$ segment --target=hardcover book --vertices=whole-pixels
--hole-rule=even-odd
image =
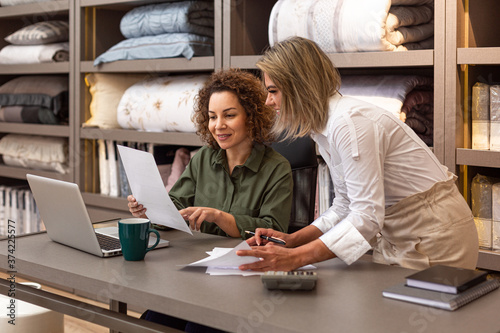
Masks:
[[[383,292],[383,296],[389,298],[428,306],[453,311],[496,289],[500,286],[500,281],[496,279],[491,279],[482,282],[458,294],[452,294],[411,287],[404,284],[396,285],[386,289]]]
[[[485,271],[466,269],[440,265],[436,265],[406,277],[406,285],[413,287],[437,291],[446,293],[457,294],[481,282],[485,281],[488,273]]]

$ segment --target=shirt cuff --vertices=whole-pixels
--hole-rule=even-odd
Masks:
[[[354,226],[348,220],[344,220],[339,223],[333,228],[319,238],[336,256],[349,265],[353,263],[366,253],[366,252],[372,248],[370,245]]]
[[[340,216],[331,209],[328,209],[313,222],[311,224],[318,228],[323,234],[327,233],[330,230],[340,221]]]

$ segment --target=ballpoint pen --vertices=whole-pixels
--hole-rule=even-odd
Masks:
[[[285,245],[286,245],[286,242],[280,239],[275,238],[266,236],[261,234],[260,237],[261,238],[278,244]],[[255,234],[254,232],[250,231],[245,231],[246,233],[254,236]]]

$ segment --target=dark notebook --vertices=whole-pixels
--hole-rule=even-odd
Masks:
[[[457,309],[494,290],[500,286],[500,281],[496,279],[490,279],[476,285],[458,294],[451,294],[411,287],[409,287],[404,284],[396,285],[386,289],[383,292],[383,296],[389,298],[414,303],[452,311]]]
[[[448,266],[436,265],[406,277],[406,285],[413,287],[437,291],[446,293],[457,294],[486,280],[487,272],[483,271],[459,268]]]

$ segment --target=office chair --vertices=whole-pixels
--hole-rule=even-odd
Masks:
[[[315,142],[309,137],[304,137],[291,141],[282,141],[271,144],[271,147],[286,158],[287,158],[291,165],[294,185],[293,188],[293,200],[288,233],[294,232],[310,224],[314,219],[317,176],[318,162],[316,152]]]

